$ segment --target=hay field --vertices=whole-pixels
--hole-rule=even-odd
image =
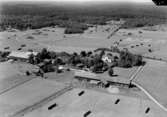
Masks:
[[[26,51],[29,49],[31,49],[35,51],[39,51],[44,47],[54,51],[64,51],[71,52],[71,53],[75,51],[78,52],[82,50],[93,50],[100,47],[109,47],[115,43],[113,42],[119,42],[119,47],[127,48],[132,52],[138,54],[150,54],[148,50],[149,49],[150,49],[154,52],[164,49],[161,47],[166,47],[167,43],[167,29],[165,24],[163,25],[152,27],[152,28],[156,30],[149,30],[150,27],[139,28],[131,29],[121,29],[112,36],[113,37],[108,38],[119,25],[112,24],[108,24],[103,26],[99,25],[96,27],[91,27],[82,34],[64,34],[64,28],[54,27],[48,27],[35,30],[18,31],[18,30],[12,31],[14,32],[8,31],[0,32],[0,50],[8,50],[4,47],[9,47],[8,51],[9,50],[16,50],[20,48],[22,49],[19,51]],[[22,44],[26,44],[26,47],[21,47]],[[135,46],[132,49],[131,46]]]
[[[167,82],[167,63],[165,62],[158,61],[154,60],[147,60],[147,63],[142,72],[140,72],[137,76],[134,81],[135,82],[140,85],[145,89],[156,99],[163,105],[166,107],[167,107],[167,84],[166,86]]]
[[[162,52],[160,53],[165,54],[163,51],[164,47],[166,47],[167,43],[167,29],[165,24],[161,26],[158,25],[151,28],[155,29],[154,31],[150,30],[147,29],[151,27],[147,27],[142,28],[128,29],[122,29],[117,32],[117,35],[122,36],[123,36],[122,41],[121,41],[119,46],[121,47],[125,47],[129,49],[132,53],[138,54],[142,54],[148,56],[146,55],[152,54],[147,50],[150,49],[154,52],[162,50]],[[131,47],[134,46],[133,48]],[[156,26],[156,30],[155,28]],[[163,27],[163,31],[162,29]],[[158,27],[160,28],[157,28]]]
[[[21,51],[25,51],[29,49],[31,49],[35,51],[38,51],[42,49],[40,48],[48,48],[49,50],[60,51],[65,51],[69,52],[85,50],[90,50],[95,49],[99,47],[110,47],[114,41],[115,40],[119,39],[119,37],[117,36],[112,39],[107,39],[108,35],[112,34],[113,29],[111,28],[116,26],[114,25],[108,25],[104,26],[97,26],[97,29],[89,29],[82,34],[64,34],[64,30],[63,28],[55,27],[50,27],[42,28],[37,30],[33,30],[21,31],[16,30],[13,32],[8,31],[0,32],[0,44],[3,46],[0,46],[0,50],[6,50],[3,48],[8,47],[10,48],[7,50],[16,50],[21,47],[22,44],[26,44],[26,47],[22,47]],[[104,31],[108,28],[110,28],[110,31]],[[90,30],[92,30],[94,31],[90,33]]]
[[[35,67],[32,65],[25,63],[11,63],[7,61],[7,62],[0,63],[0,75],[1,73],[0,78],[0,94],[7,90],[8,90],[13,87],[18,85],[19,84],[27,81],[32,79],[34,77],[32,76],[26,76],[25,73],[27,70],[31,72],[31,71],[35,70]]]
[[[68,117],[81,117],[90,109],[92,113],[87,116],[92,117],[105,117],[103,116],[110,117],[108,116],[121,117],[166,117],[167,113],[163,111],[151,101],[149,100],[144,100],[141,98],[135,98],[117,95],[108,94],[99,92],[82,89],[73,89],[73,90],[69,92],[64,94],[56,99],[50,102],[44,106],[25,115],[25,117],[34,117],[38,116],[43,117]],[[48,110],[48,107],[54,104],[55,104],[56,102],[57,106],[50,110]],[[145,114],[145,109],[146,111],[147,107],[150,107],[150,112],[147,114]],[[78,96],[78,95],[81,91],[85,91],[85,92],[82,96]],[[118,104],[114,104],[115,102],[119,97],[120,101]]]
[[[0,95],[0,113],[1,117],[9,117],[7,116],[12,115],[17,112],[40,101],[45,98],[60,90],[64,88],[65,86],[59,83],[54,82],[37,78],[30,81],[16,87],[11,90]]]

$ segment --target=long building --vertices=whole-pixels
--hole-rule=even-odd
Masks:
[[[90,83],[93,82],[101,82],[105,84],[109,83],[112,84],[120,85],[125,86],[129,86],[130,81],[127,79],[116,77],[105,77],[103,74],[99,75],[101,74],[97,74],[90,72],[82,70],[76,70],[75,69],[74,74],[75,79],[77,79],[81,81],[84,80]]]

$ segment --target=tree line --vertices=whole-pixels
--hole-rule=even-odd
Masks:
[[[156,9],[156,10],[151,7],[147,6],[144,7],[142,6],[135,8],[136,7],[133,8],[126,6],[121,7],[117,6],[108,5],[102,6],[83,7],[83,6],[76,7],[76,6],[67,7],[63,6],[49,5],[48,6],[44,5],[30,4],[23,4],[19,3],[21,4],[2,4],[1,11],[0,30],[4,30],[9,27],[15,28],[21,30],[26,30],[27,28],[34,29],[38,29],[44,27],[53,26],[57,25],[57,26],[66,28],[65,32],[66,34],[77,33],[83,33],[88,27],[87,23],[88,24],[99,25],[105,25],[106,21],[113,20],[118,20],[123,19],[127,22],[122,26],[122,28],[126,28],[141,27],[147,25],[154,25],[164,23],[166,23],[167,19],[166,14],[162,8]]]

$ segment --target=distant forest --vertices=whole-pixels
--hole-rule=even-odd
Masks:
[[[122,28],[130,28],[148,26],[152,26],[158,24],[166,23],[167,21],[167,7],[158,7],[150,5],[122,4],[121,5],[115,4],[117,5],[109,4],[99,4],[83,5],[79,4],[71,5],[63,4],[37,3],[7,3],[7,2],[1,5],[0,22],[0,30],[4,30],[9,27],[15,28],[21,30],[26,30],[27,28],[34,29],[38,29],[44,27],[53,26],[57,25],[57,26],[66,28],[65,33],[81,33],[88,28],[88,24],[91,24],[98,25],[96,24],[105,25],[107,20],[108,21],[112,19],[117,20],[124,19],[126,22],[122,26]]]

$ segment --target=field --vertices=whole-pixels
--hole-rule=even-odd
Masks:
[[[34,78],[33,76],[26,76],[25,73],[27,70],[31,72],[32,70],[33,72],[33,68],[35,71],[35,67],[32,65],[24,63],[17,63],[3,62],[5,63],[0,63],[0,75],[1,73],[0,80],[0,94],[3,93],[8,90],[20,84],[30,80]]]
[[[25,51],[29,49],[31,49],[35,51],[39,51],[40,49],[44,47],[54,51],[61,51],[74,52],[74,51],[78,52],[82,50],[93,50],[99,47],[110,47],[111,45],[114,41],[113,39],[107,39],[107,37],[111,32],[112,34],[112,29],[111,30],[110,32],[103,32],[102,29],[104,30],[108,27],[112,28],[113,25],[105,26],[98,26],[96,31],[95,32],[95,28],[92,33],[90,33],[87,31],[83,34],[71,34],[73,35],[67,34],[63,34],[63,28],[59,28],[57,27],[53,28],[49,27],[40,29],[38,31],[34,30],[22,31],[11,32],[7,31],[3,32],[0,32],[0,38],[1,44],[0,49],[3,50],[4,50],[5,47],[11,47],[7,50],[16,50],[21,47],[22,44],[26,44],[26,47],[23,47],[21,51]],[[34,38],[33,39],[29,39],[28,37],[30,36]],[[42,32],[38,34],[33,34],[37,32]]]
[[[86,112],[90,110],[92,113],[88,116],[93,117],[110,116],[119,117],[123,117],[121,116],[128,117],[155,117],[159,116],[160,117],[165,117],[167,113],[163,111],[158,108],[154,103],[149,100],[144,100],[143,101],[141,97],[137,98],[139,99],[135,98],[117,95],[108,94],[99,92],[81,89],[75,89],[65,94],[50,102],[44,106],[38,109],[33,111],[25,116],[26,117],[34,117],[38,116],[43,117],[53,117],[51,116],[60,117],[66,117],[66,116],[70,117],[74,117],[83,116]],[[50,110],[48,110],[48,107],[54,104],[55,104],[56,102],[57,106]],[[150,112],[147,114],[145,114],[145,109],[146,111],[147,107],[151,108]],[[78,96],[78,95],[81,91],[85,91],[85,92],[82,96]],[[118,99],[120,99],[120,101],[117,105],[113,103]],[[128,104],[128,109],[127,107]]]
[[[143,70],[137,74],[137,76],[133,81],[144,88],[161,104],[167,108],[167,78],[167,61],[167,56],[166,52],[167,48],[167,25],[166,8],[158,8],[152,11],[155,7],[149,6],[140,6],[132,8],[127,5],[123,7],[122,5],[111,8],[112,5],[100,7],[85,6],[84,8],[74,7],[55,6],[53,5],[44,6],[44,5],[32,7],[24,5],[22,6],[8,4],[6,7],[4,4],[1,14],[2,21],[0,21],[0,51],[27,51],[31,50],[38,52],[45,48],[50,51],[60,52],[64,51],[70,53],[85,51],[93,51],[98,48],[108,48],[116,46],[121,49],[126,48],[134,54],[140,54],[144,57],[150,57],[151,59],[143,58],[146,63]],[[58,97],[55,96],[55,94],[71,84],[74,77],[74,73],[70,71],[66,71],[63,73],[59,73],[53,72],[44,74],[44,78],[38,77],[33,75],[27,76],[25,74],[26,70],[30,71],[37,70],[34,66],[27,63],[7,61],[0,63],[0,115],[4,117],[15,114],[19,116],[23,115],[27,117],[81,117],[90,109],[92,113],[88,116],[93,117],[102,117],[106,116],[121,117],[166,117],[167,113],[164,111],[150,99],[139,90],[135,92],[135,89],[130,90],[129,88],[120,88],[120,92],[124,90],[124,93],[112,94],[107,93],[100,90],[95,91],[86,89],[81,89],[77,88],[70,91]],[[126,68],[113,67],[114,74],[111,78],[107,72],[97,75],[101,79],[116,81],[124,81],[128,83],[130,79],[139,67]],[[64,32],[69,28],[75,32],[76,30],[83,33],[73,34],[65,34]],[[49,106],[56,103],[58,106],[48,111]],[[78,96],[78,93],[84,90],[85,92],[82,96]],[[145,111],[149,106],[150,110],[149,113],[145,115]],[[121,99],[118,104],[114,104],[117,99]],[[152,59],[159,59],[157,60],[150,60]],[[25,10],[20,10],[25,8]],[[53,94],[54,100],[52,97]]]
[[[122,40],[119,45],[121,47],[125,47],[129,49],[132,53],[146,55],[144,56],[148,56],[154,53],[158,53],[165,54],[163,51],[165,48],[167,44],[167,38],[166,40],[167,32],[166,24],[163,25],[159,25],[151,27],[138,28],[132,29],[123,29],[119,30],[117,34],[119,35],[123,35],[123,38],[121,38]],[[154,52],[150,52],[147,50],[151,49]],[[154,31],[148,30],[151,29],[149,28],[154,29]],[[156,56],[160,58],[162,56],[158,56],[158,55]],[[163,52],[160,52],[161,51]]]
[[[46,98],[58,91],[66,87],[62,84],[45,80],[38,78],[36,78],[14,88],[0,95],[0,109],[1,107],[0,113],[2,117],[7,117],[16,113],[27,107],[31,106],[34,104],[39,102],[45,98]]]
[[[134,81],[135,82],[142,86],[145,89],[157,100],[158,100],[158,102],[166,107],[167,107],[167,92],[166,94],[167,87],[166,82],[167,84],[167,78],[166,80],[167,73],[166,71],[167,67],[167,63],[159,61],[151,60],[147,60],[147,63],[142,72],[138,74],[138,75]]]

